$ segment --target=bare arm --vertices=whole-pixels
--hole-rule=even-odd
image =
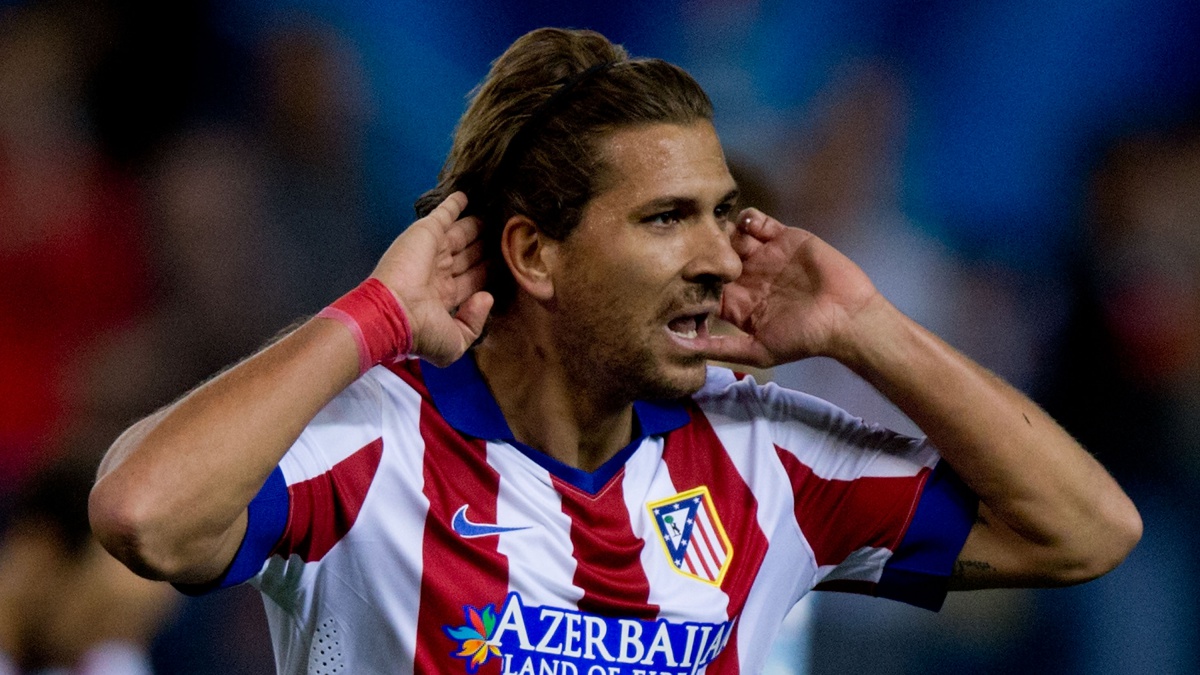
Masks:
[[[812,234],[785,226],[752,209],[741,217],[733,245],[744,260],[744,276],[726,290],[722,314],[749,335],[712,340],[713,357],[765,367],[819,354],[834,357],[870,382],[919,425],[942,455],[980,498],[980,515],[960,555],[952,588],[1072,584],[1099,576],[1119,564],[1140,537],[1142,523],[1135,507],[1105,469],[1032,401],[903,315],[882,297],[858,267]]]
[[[846,342],[849,351],[841,359],[899,406],[918,426],[980,498],[980,515],[959,557],[952,588],[960,589],[1000,586],[1032,586],[1075,583],[1094,578],[1117,566],[1140,537],[1141,521],[1133,504],[1102,466],[1051,418],[1025,396],[914,323],[881,298],[862,312],[854,325],[863,333]]]
[[[357,378],[359,365],[355,340],[341,323],[316,317],[283,338],[164,409],[135,424],[116,441],[104,459],[90,501],[90,521],[99,540],[114,556],[145,577],[198,584],[218,577],[231,562],[245,533],[247,505],[307,424],[329,401]],[[372,275],[396,293],[413,329],[414,353],[445,364],[461,356],[480,332],[491,305],[491,297],[481,291],[483,280],[477,220],[457,219],[467,200],[456,192],[428,216],[414,223],[386,252]]]

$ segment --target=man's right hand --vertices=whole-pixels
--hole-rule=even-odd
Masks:
[[[219,577],[232,561],[246,532],[248,503],[315,415],[359,376],[361,364],[354,336],[336,321],[314,319],[170,405],[136,424],[115,441],[102,463],[90,499],[91,523],[99,541],[117,558],[144,577],[200,585]],[[465,194],[455,193],[398,237],[381,259],[372,275],[396,295],[412,329],[412,353],[443,366],[459,358],[481,333],[493,301],[482,289],[485,275],[478,219],[458,218],[466,204]]]
[[[413,354],[443,367],[460,358],[481,334],[493,302],[492,296],[484,290],[486,268],[480,236],[482,224],[476,217],[459,218],[467,203],[466,194],[455,191],[425,217],[416,221],[396,239],[382,257],[371,276],[386,285],[397,297],[406,314],[413,333]]]

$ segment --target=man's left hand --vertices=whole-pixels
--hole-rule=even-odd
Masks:
[[[714,359],[762,367],[767,367],[820,355],[837,357],[860,311],[877,302],[885,302],[865,273],[844,255],[810,232],[787,226],[755,209],[746,209],[739,215],[732,245],[742,260],[743,270],[739,278],[725,287],[722,301],[721,316],[746,334],[720,337],[713,341],[709,356]]]

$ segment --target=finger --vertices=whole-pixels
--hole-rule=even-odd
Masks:
[[[753,253],[764,245],[762,242],[749,235],[738,230],[734,232],[731,238],[731,245],[736,254],[744,260],[750,257]]]
[[[755,300],[751,291],[740,284],[727,285],[723,292],[719,318],[730,323],[741,330],[745,330],[755,305]]]
[[[786,230],[786,226],[755,208],[751,207],[743,210],[737,219],[738,231],[763,242],[770,241]]]
[[[707,358],[732,363],[757,367],[767,367],[774,365],[767,349],[751,335],[737,335],[733,336],[711,336],[703,346]]]
[[[481,241],[480,237],[482,226],[480,221],[474,217],[468,217],[455,222],[452,226],[446,229],[439,245],[439,259],[439,267],[446,268],[445,262],[476,242]]]
[[[451,298],[448,304],[452,306],[460,305],[477,292],[482,291],[485,287],[487,275],[487,264],[477,264],[452,279],[452,287],[450,291]]]
[[[480,239],[483,228],[482,221],[473,215],[455,221],[446,231],[448,245],[448,249],[453,252],[460,250]]]
[[[477,240],[451,257],[445,260],[445,268],[453,275],[458,275],[477,265],[482,259],[484,254],[482,241]]]
[[[467,198],[464,192],[459,191],[451,194],[429,213],[426,218],[446,228],[455,223],[467,204]]]
[[[490,293],[482,291],[472,295],[460,305],[455,315],[455,319],[463,333],[467,345],[473,344],[482,332],[486,324],[489,313],[494,304],[494,298]]]

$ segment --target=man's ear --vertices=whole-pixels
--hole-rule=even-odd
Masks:
[[[541,233],[533,221],[522,215],[514,215],[505,224],[501,237],[501,251],[515,281],[521,289],[538,300],[545,301],[552,299],[554,295],[553,274],[558,258],[558,242]]]

